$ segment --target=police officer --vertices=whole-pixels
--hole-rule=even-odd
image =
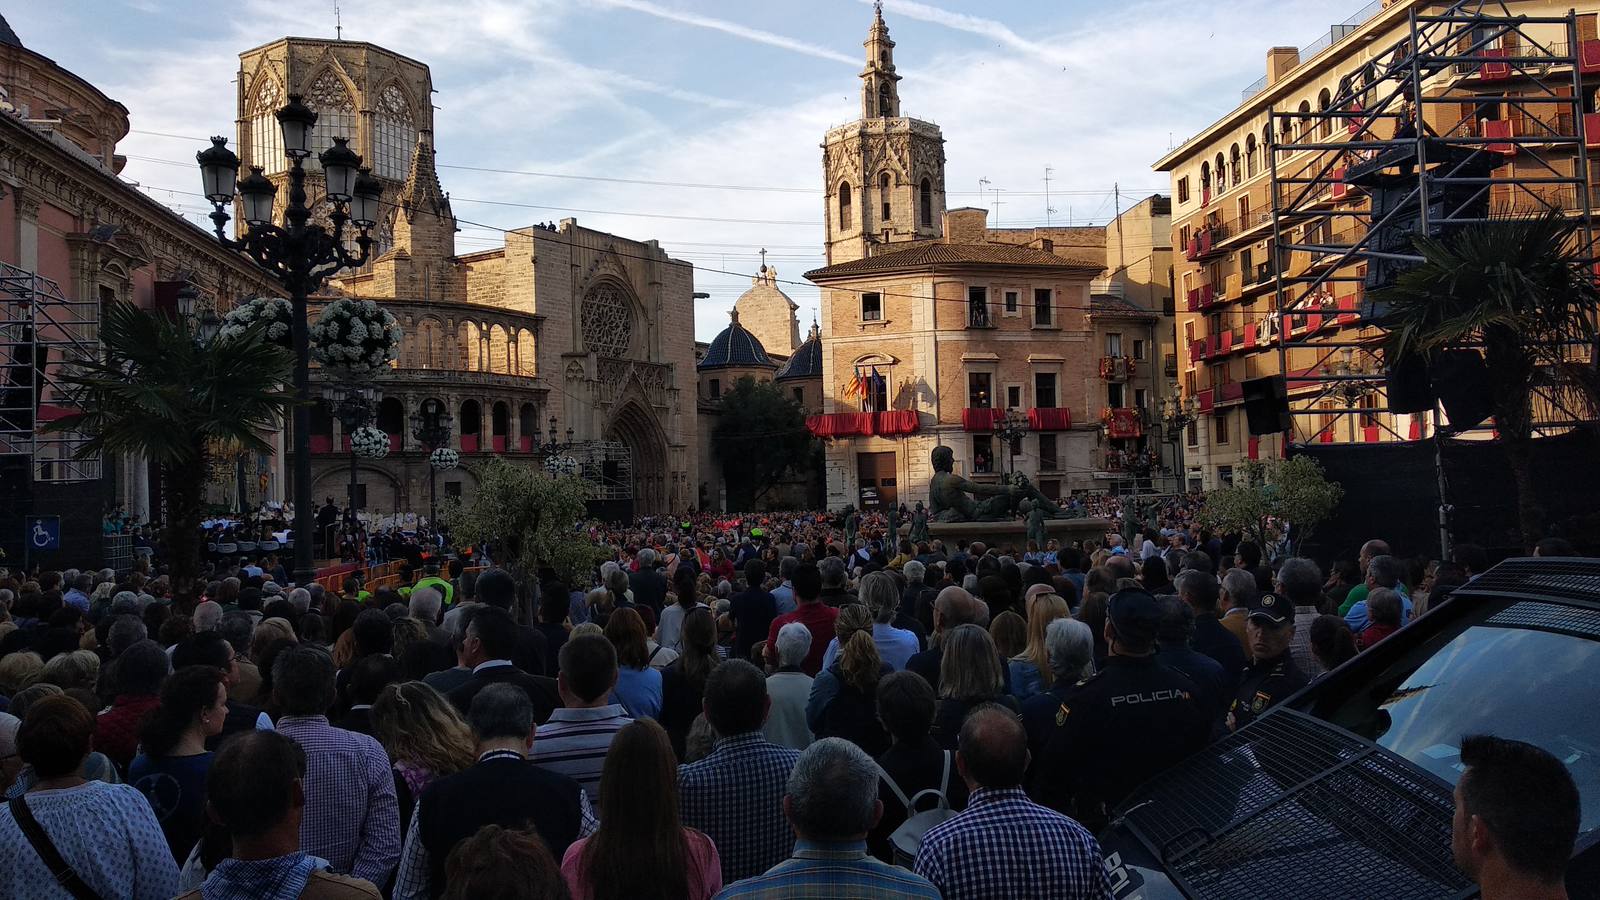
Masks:
[[[1248,617],[1246,631],[1254,660],[1246,670],[1238,688],[1228,718],[1229,728],[1236,730],[1248,724],[1269,709],[1306,685],[1310,679],[1295,664],[1290,647],[1295,628],[1293,604],[1283,596],[1264,594],[1258,597]]]
[[[1189,677],[1158,662],[1154,656],[1161,611],[1155,597],[1141,589],[1126,589],[1109,598],[1104,634],[1110,653],[1102,669],[1066,693],[1055,714],[1055,725],[1034,765],[1029,793],[1036,801],[1073,816],[1094,831],[1107,820],[1107,814],[1138,785],[1203,746],[1210,734],[1210,720]]]

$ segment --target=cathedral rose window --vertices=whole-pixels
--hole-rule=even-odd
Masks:
[[[589,292],[582,305],[581,318],[582,336],[587,349],[602,356],[624,357],[630,344],[633,322],[630,301],[621,289],[612,284],[600,284]]]

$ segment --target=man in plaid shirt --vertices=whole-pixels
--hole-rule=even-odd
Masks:
[[[710,756],[678,767],[682,824],[700,830],[712,839],[720,855],[724,884],[761,874],[790,856],[796,839],[784,814],[782,802],[786,784],[800,752],[770,743],[760,732],[770,707],[764,675],[754,666],[741,660],[729,660],[716,667],[706,680],[703,704],[708,721],[719,737]]]
[[[971,711],[960,730],[956,763],[971,792],[966,810],[929,830],[919,847],[913,870],[937,886],[945,900],[1110,900],[1112,894],[1099,847],[1093,836],[1076,821],[1030,801],[1021,785],[1029,760],[1025,730],[1014,712],[990,703]]]
[[[335,701],[335,666],[327,653],[319,648],[303,645],[280,653],[273,667],[273,694],[283,714],[277,724],[278,732],[296,741],[304,750],[307,763],[304,784],[305,806],[301,823],[301,850],[327,860],[332,870],[383,886],[398,863],[400,852],[399,816],[393,776],[387,754],[375,738],[329,725],[325,712]]]

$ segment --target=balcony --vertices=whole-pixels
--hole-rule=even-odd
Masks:
[[[1176,353],[1166,353],[1163,358],[1163,373],[1164,377],[1169,379],[1177,377],[1179,370]]]
[[[965,408],[962,412],[962,420],[963,430],[970,432],[993,432],[1004,419],[1005,415],[1004,409],[988,408]]]
[[[1190,238],[1186,249],[1186,258],[1190,261],[1194,261],[1207,258],[1222,252],[1221,241],[1223,237],[1220,226],[1213,221],[1196,230]]]
[[[1063,471],[1064,467],[1062,460],[1058,457],[1040,457],[1039,462],[1039,471],[1042,473],[1053,473]]]
[[[979,305],[973,304],[969,305],[967,327],[974,329],[991,329],[996,326],[987,304]]]
[[[1212,403],[1213,407],[1229,403],[1242,401],[1243,393],[1243,384],[1239,382],[1231,382],[1213,387],[1209,392],[1212,396]]]
[[[1104,380],[1116,382],[1126,381],[1135,375],[1137,370],[1137,363],[1133,358],[1122,356],[1108,356],[1100,358],[1099,365],[1100,377]]]
[[[1102,410],[1101,419],[1108,438],[1115,440],[1120,439],[1136,438],[1143,435],[1143,424],[1144,416],[1141,409],[1130,407],[1107,407]]]
[[[1199,312],[1217,303],[1214,286],[1206,283],[1188,291],[1186,307],[1188,312]]]
[[[1072,425],[1072,421],[1070,409],[1066,407],[1049,407],[1041,408],[1037,407],[1028,409],[1027,415],[1028,427],[1034,431],[1064,431],[1070,429]]]

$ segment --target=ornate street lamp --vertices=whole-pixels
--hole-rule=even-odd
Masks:
[[[304,162],[312,153],[310,142],[317,116],[296,93],[277,114],[289,163],[290,190],[281,225],[273,221],[276,188],[259,166],[252,166],[250,174],[235,183],[240,162],[223,137],[212,137],[212,147],[197,154],[205,195],[214,205],[215,236],[224,247],[239,251],[282,285],[290,296],[294,312],[291,331],[295,360],[292,423],[294,443],[294,583],[304,586],[315,577],[310,458],[310,360],[307,297],[316,292],[327,277],[342,269],[362,266],[368,261],[382,186],[361,168],[361,158],[347,147],[343,137],[319,156],[332,205],[331,229],[312,223],[306,194]],[[238,240],[228,238],[225,230],[231,205],[237,193],[246,229]],[[345,246],[345,224],[354,223],[359,254],[352,255]]]
[[[445,410],[444,404],[434,397],[423,401],[421,408],[410,416],[413,437],[425,447],[431,457],[433,451],[448,446],[452,434],[453,416]],[[437,470],[430,460],[429,467],[430,503],[429,525],[433,526],[436,520],[436,480]]]
[[[547,438],[534,447],[532,452],[542,460],[542,465],[551,476],[575,474],[578,462],[566,453],[574,446],[574,429],[568,427],[565,432],[566,441],[559,441],[558,419],[553,415],[548,421],[549,428]]]
[[[1008,461],[1006,467],[1008,476],[1014,473],[1015,462],[1012,447],[1028,433],[1027,420],[1019,410],[1007,408],[1002,417],[994,421],[993,434],[996,442],[1001,448]]]
[[[1174,443],[1178,482],[1180,489],[1186,485],[1187,475],[1183,456],[1184,432],[1198,417],[1198,401],[1193,395],[1184,395],[1176,382],[1170,386],[1169,394],[1162,402],[1162,421],[1166,432]]]
[[[370,423],[375,417],[375,408],[382,395],[381,389],[369,381],[348,381],[324,384],[322,388],[322,396],[329,406],[334,417],[340,422],[346,436],[350,441],[348,498],[346,519],[354,522],[358,509],[358,457],[353,436],[356,430]]]

